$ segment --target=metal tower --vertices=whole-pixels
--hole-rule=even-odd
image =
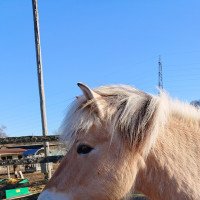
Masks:
[[[163,80],[162,71],[162,67],[161,56],[159,56],[158,65],[158,85],[159,89],[161,89],[162,91],[163,87]]]

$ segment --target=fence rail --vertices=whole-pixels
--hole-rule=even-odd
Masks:
[[[0,166],[17,165],[33,164],[40,163],[48,163],[52,162],[55,163],[62,159],[63,157],[63,155],[57,155],[55,156],[39,157],[26,158],[18,159],[12,159],[4,160],[0,160]]]
[[[31,136],[15,137],[11,137],[1,138],[0,141],[0,145],[13,144],[24,143],[26,144],[31,143],[48,142],[52,142],[59,141],[59,136],[57,135],[53,135],[49,136]]]

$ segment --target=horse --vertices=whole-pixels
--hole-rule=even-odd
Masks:
[[[70,148],[68,152],[38,198],[40,200],[116,200],[129,198],[134,191],[138,191],[144,194],[152,200],[200,200],[200,110],[190,105],[182,102],[176,99],[172,99],[166,92],[160,91],[158,95],[152,95],[126,85],[117,85],[103,86],[93,89],[82,83],[78,83],[79,88],[81,89],[83,94],[75,99],[65,117],[61,126],[63,140],[68,142]]]

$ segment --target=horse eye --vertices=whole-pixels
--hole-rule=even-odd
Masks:
[[[88,154],[91,150],[92,152],[93,148],[89,146],[84,144],[79,144],[81,145],[78,145],[77,149],[77,153],[80,154]]]

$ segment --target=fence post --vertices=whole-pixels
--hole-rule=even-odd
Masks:
[[[43,78],[42,61],[41,50],[40,41],[39,24],[38,5],[38,1],[36,0],[32,0],[33,15],[34,21],[34,25],[35,41],[36,55],[37,65],[38,81],[40,100],[40,106],[41,114],[42,128],[43,136],[46,136],[48,133],[47,125],[46,112],[45,100],[44,85]],[[51,177],[51,173],[50,164],[48,163],[45,168],[47,168],[47,173],[45,173],[45,178],[50,179]],[[49,154],[49,142],[45,142],[44,144],[45,156],[48,156]]]
[[[10,166],[8,164],[7,169],[7,173],[8,179],[12,178],[10,176]]]

